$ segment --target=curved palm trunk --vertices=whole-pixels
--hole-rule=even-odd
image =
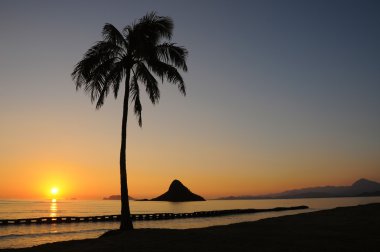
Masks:
[[[128,114],[129,92],[129,83],[130,75],[128,71],[125,82],[125,91],[123,107],[122,126],[122,131],[121,135],[122,137],[121,141],[120,158],[120,174],[121,196],[121,213],[120,226],[120,230],[133,230],[133,226],[131,218],[130,211],[128,195],[127,177],[126,168],[126,146],[127,124]]]

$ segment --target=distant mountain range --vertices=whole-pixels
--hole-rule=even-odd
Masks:
[[[380,196],[380,183],[362,178],[355,182],[349,186],[331,186],[313,187],[300,189],[290,190],[279,193],[269,194],[265,195],[247,196],[233,196],[218,198],[219,199],[227,200],[240,199],[281,199],[304,198],[318,198],[341,197],[361,197],[376,196]]]

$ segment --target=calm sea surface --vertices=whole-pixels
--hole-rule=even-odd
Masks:
[[[380,203],[380,197],[363,197],[361,198],[338,198],[316,199],[248,200],[211,200],[203,202],[191,202],[181,203],[138,201],[130,201],[132,213],[158,213],[163,212],[182,213],[199,211],[233,209],[260,208],[287,207],[301,205],[307,205],[311,209],[292,211],[250,214],[205,218],[184,219],[149,221],[138,221],[134,222],[135,228],[165,228],[180,229],[221,225],[247,221],[252,221],[265,218],[299,213],[332,208],[340,206],[348,206],[371,203],[375,202]],[[108,230],[118,228],[118,222],[100,222],[96,223],[75,223],[59,224],[29,225],[16,225],[0,226],[0,248],[12,248],[27,247],[50,242],[76,239],[93,238],[98,236]],[[0,200],[0,219],[9,219],[43,217],[76,216],[89,216],[118,214],[120,210],[120,202],[100,200],[93,201],[87,200],[66,200],[54,202],[46,201],[4,200]]]

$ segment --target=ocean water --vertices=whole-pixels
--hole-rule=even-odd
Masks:
[[[187,202],[179,203],[144,201],[130,201],[131,213],[161,213],[165,212],[180,213],[215,210],[257,208],[257,209],[306,205],[310,207],[310,209],[290,211],[247,214],[204,218],[145,221],[134,221],[135,228],[165,228],[178,229],[195,228],[235,223],[293,214],[333,208],[341,206],[349,206],[372,203],[380,203],[380,197],[355,197],[351,198],[288,199],[262,200],[211,200],[203,202]],[[109,230],[118,228],[118,221],[117,222],[75,223],[32,225],[14,225],[0,226],[0,248],[13,248],[28,247],[50,242],[77,239],[94,238]],[[0,200],[0,219],[9,219],[43,217],[78,216],[89,216],[118,214],[120,210],[120,202],[108,200],[65,200],[54,202],[46,200]]]

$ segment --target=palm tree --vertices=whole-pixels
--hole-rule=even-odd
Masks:
[[[103,40],[99,41],[87,51],[75,67],[72,73],[72,77],[76,85],[77,90],[83,88],[85,92],[89,94],[92,102],[96,102],[97,110],[104,104],[104,100],[111,90],[116,100],[118,95],[120,84],[124,82],[124,95],[121,138],[120,161],[121,207],[121,217],[120,230],[132,230],[133,226],[130,214],[126,167],[126,144],[128,111],[130,99],[134,112],[137,117],[139,126],[142,126],[140,94],[140,86],[144,87],[152,103],[155,104],[159,101],[160,95],[157,78],[163,82],[165,81],[177,85],[181,94],[186,95],[185,85],[182,77],[178,70],[187,71],[186,58],[188,53],[185,48],[170,42],[173,29],[173,22],[171,18],[159,16],[154,12],[147,14],[131,25],[126,26],[121,32],[109,23],[105,24],[102,32]]]

